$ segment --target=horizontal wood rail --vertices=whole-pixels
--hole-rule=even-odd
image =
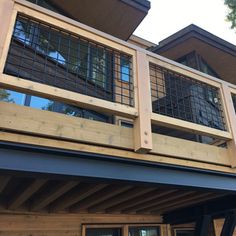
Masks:
[[[170,117],[164,116],[165,115],[155,114],[153,112],[152,117],[152,122],[155,124],[166,127],[180,130],[185,131],[192,133],[203,135],[208,135],[215,138],[218,138],[226,140],[230,140],[232,139],[232,135],[229,132],[223,131],[205,126],[186,121]]]
[[[0,74],[0,87],[15,90],[26,93],[29,92],[35,95],[42,96],[49,99],[53,99],[73,105],[78,106],[84,108],[91,109],[96,111],[110,113],[116,115],[124,116],[128,118],[134,118],[138,116],[138,112],[137,109],[129,106],[111,102],[97,98],[92,97],[74,92],[46,85],[31,81],[4,74]]]
[[[121,127],[114,125],[67,116],[46,111],[42,111],[3,102],[0,103],[0,128],[9,132],[16,132],[22,135],[32,135],[39,138],[48,139],[54,139],[61,142],[67,142],[80,143],[116,149],[117,153],[123,149],[126,155],[138,160],[143,158],[153,161],[163,162],[163,156],[196,162],[224,166],[236,167],[236,158],[234,154],[236,150],[236,118],[233,106],[231,93],[236,94],[236,86],[200,72],[150,52],[79,23],[73,20],[23,0],[11,0],[12,5],[7,5],[7,12],[0,12],[0,17],[6,17],[8,29],[4,29],[3,35],[0,39],[0,88],[10,89],[39,96],[73,105],[130,119],[134,120],[134,128]],[[134,107],[128,106],[55,87],[15,77],[3,73],[7,57],[16,18],[18,13],[49,24],[53,27],[59,27],[70,32],[124,53],[132,57],[132,64],[134,84]],[[152,108],[152,102],[150,82],[150,63],[154,64],[184,76],[217,88],[219,92],[226,131],[221,130],[164,115],[153,113]],[[228,148],[222,148],[152,133],[151,126],[152,124],[196,134],[208,136],[227,142]],[[0,3],[0,10],[8,0],[3,0],[4,4]],[[24,139],[29,142],[29,138]],[[2,135],[7,140],[6,136]]]
[[[13,134],[0,134],[0,140],[40,145],[66,149],[70,147],[75,150],[86,151],[86,149],[81,148],[77,142],[95,145],[102,145],[101,149],[105,150],[104,147],[115,148],[126,150],[120,156],[124,155],[124,157],[132,157],[135,159],[144,158],[144,160],[150,160],[155,161],[158,157],[153,156],[148,159],[148,154],[138,154],[133,152],[134,148],[134,133],[133,128],[127,128],[118,126],[76,117],[72,117],[48,111],[44,111],[2,102],[0,102],[0,129],[8,130],[8,132],[16,132],[24,134],[15,139]],[[229,166],[228,151],[227,149],[180,139],[158,134],[152,134],[153,147],[150,153],[154,155],[172,156],[172,157],[222,165]],[[24,135],[34,135],[38,141],[37,144],[35,142],[31,143],[30,138]],[[109,153],[105,153],[111,155],[115,155],[120,152],[114,150]],[[52,138],[56,141],[51,140],[44,143],[44,138]],[[94,145],[94,149],[90,149],[92,152],[100,149]],[[187,147],[183,149],[183,144]],[[67,144],[63,145],[66,140]],[[73,142],[69,146],[69,142]],[[32,141],[34,140],[32,136]]]

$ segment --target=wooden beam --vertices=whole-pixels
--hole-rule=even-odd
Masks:
[[[3,50],[6,44],[5,41],[6,41],[8,32],[10,28],[13,11],[14,1],[10,0],[1,0],[0,3],[0,19],[4,19],[4,24],[1,24],[0,44],[0,59],[3,60],[2,56]]]
[[[153,149],[149,153],[176,157],[183,158],[187,160],[195,160],[200,162],[217,163],[221,163],[224,165],[230,166],[229,154],[227,149],[215,146],[211,146],[207,144],[200,143],[173,137],[168,136],[159,134],[153,134]]]
[[[212,164],[204,162],[203,159],[198,160],[195,156],[189,156],[189,159],[185,158],[186,159],[176,158],[175,156],[173,147],[171,150],[172,154],[171,156],[167,155],[170,151],[166,149],[166,156],[164,153],[165,149],[163,149],[165,146],[165,139],[160,140],[163,152],[162,150],[163,155],[145,154],[137,154],[131,151],[130,151],[108,147],[103,147],[96,145],[90,145],[76,142],[40,137],[23,134],[19,134],[7,132],[0,132],[0,141],[12,143],[18,143],[26,145],[28,144],[31,145],[40,146],[48,148],[62,148],[68,151],[81,151],[87,153],[94,153],[111,156],[126,158],[132,160],[143,160],[154,163],[171,164],[183,166],[188,167],[193,167],[201,169],[218,171],[222,172],[235,174],[236,170],[230,167],[229,162],[222,159],[221,156],[226,157],[225,159],[228,159],[228,153],[227,149],[217,147],[218,151],[215,150],[216,147],[209,146],[209,152],[214,149],[215,156],[215,162],[213,159],[214,156],[210,156],[212,161],[217,164]],[[191,150],[195,150],[196,152],[200,152],[198,156],[200,156],[200,153],[205,153],[204,150],[197,146],[196,146]],[[177,143],[181,147],[186,145],[186,140],[178,140],[182,142]],[[167,138],[167,143],[171,143],[171,139],[169,140],[168,138],[172,138],[166,136]],[[187,141],[187,146],[189,144]]]
[[[128,201],[122,203],[114,207],[113,209],[116,210],[120,209],[123,212],[121,213],[126,213],[135,212],[137,209],[137,207],[145,206],[147,202],[154,201],[158,198],[163,197],[172,193],[176,192],[176,189],[172,190],[166,190],[160,189],[162,190],[154,190],[153,192],[147,193],[143,195],[137,197]]]
[[[134,148],[136,152],[143,153],[149,152],[152,148],[152,141],[151,118],[152,109],[151,100],[150,78],[149,71],[149,65],[147,59],[146,54],[145,54],[137,50],[137,57],[136,55],[137,60],[136,64],[137,72],[136,78],[137,88],[137,106],[139,111],[138,116],[134,121]]]
[[[11,178],[10,176],[0,176],[0,194],[1,194],[9,182]]]
[[[77,181],[67,181],[69,182],[64,182],[52,187],[49,191],[43,193],[35,198],[34,199],[31,205],[30,210],[33,211],[38,211],[44,208],[54,201],[67,192],[79,184],[79,182]]]
[[[53,203],[50,207],[50,211],[53,212],[57,212],[65,209],[88,197],[93,194],[106,187],[108,185],[106,184],[81,184],[81,186],[78,186],[78,189],[71,193],[70,192],[68,193],[60,199],[59,199]]]
[[[115,196],[133,187],[129,186],[109,186],[104,189],[81,201],[77,204],[70,210],[73,212],[77,212],[88,208],[92,206],[92,205],[96,205],[98,203]]]
[[[177,129],[182,131],[186,131],[191,133],[204,135],[213,137],[214,138],[226,140],[230,140],[232,139],[232,135],[229,132],[216,129],[208,127],[203,125],[197,124],[190,122],[163,115],[153,113],[152,116],[152,122],[155,124],[166,127],[171,128]]]
[[[8,205],[8,209],[13,210],[18,208],[43,186],[47,181],[46,179],[36,179],[32,182],[26,187],[23,190],[16,194],[15,195],[9,202]]]
[[[44,136],[48,137],[78,141],[108,146],[115,146],[119,148],[124,148],[133,150],[133,134],[132,129],[128,128],[96,121],[76,117],[72,117],[61,114],[48,111],[45,111],[3,102],[0,102],[0,128],[36,135]]]
[[[233,236],[234,230],[235,230],[236,222],[236,214],[235,212],[231,212],[229,213],[228,213],[225,219],[224,223],[220,236]]]
[[[212,217],[209,215],[204,215],[200,217],[199,218],[196,223],[195,229],[194,236],[204,236],[208,235],[209,228],[211,223],[212,223]]]
[[[149,52],[148,53],[148,58],[149,62],[150,62],[157,65],[185,76],[196,80],[199,81],[206,83],[215,87],[220,88],[221,82],[221,80],[207,74],[199,71],[195,69],[191,68],[172,60],[170,60],[162,56]]]
[[[184,199],[188,196],[196,193],[192,192],[184,191],[179,190],[179,191],[162,196],[145,203],[138,206],[136,206],[136,212],[140,213],[141,212],[143,213],[151,211],[161,206],[165,203],[168,202],[168,203],[172,201],[176,202],[177,199]]]
[[[42,96],[49,99],[53,99],[73,105],[88,109],[94,110],[100,112],[104,112],[129,118],[133,118],[137,117],[138,113],[136,108],[121,104],[112,102],[97,98],[82,94],[70,91],[39,83],[5,74],[0,74],[0,85],[4,88],[16,90],[20,92],[29,93],[38,96]]]
[[[228,128],[230,131],[232,135],[233,139],[227,142],[228,146],[229,153],[232,167],[236,167],[236,154],[235,156],[236,150],[236,116],[232,99],[232,95],[229,87],[224,84],[222,86],[222,90],[223,104],[225,108],[225,115],[227,116],[228,120]]]
[[[210,193],[204,193],[202,194],[195,194],[191,195],[187,198],[179,199],[181,200],[177,201],[178,202],[173,201],[169,203],[163,204],[163,205],[153,209],[151,212],[152,213],[159,214],[166,211],[172,211],[172,210],[187,206],[196,204],[200,202],[207,201],[205,200],[213,199],[224,195],[218,195]]]
[[[154,189],[152,188],[135,187],[127,191],[109,199],[103,202],[93,206],[89,208],[88,209],[89,212],[98,212],[103,211],[108,208],[115,205],[127,200],[131,199],[138,196],[148,192],[150,192]]]

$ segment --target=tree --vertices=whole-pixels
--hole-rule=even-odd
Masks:
[[[236,0],[225,0],[225,5],[227,5],[229,9],[228,15],[227,16],[227,20],[231,22],[231,26],[232,30],[234,28],[236,28]]]
[[[10,98],[10,93],[6,92],[8,91],[4,89],[0,89],[0,101],[10,102],[14,102],[14,100]]]

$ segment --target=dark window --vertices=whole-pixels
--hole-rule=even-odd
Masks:
[[[236,114],[236,94],[232,94],[232,98],[235,111]]]
[[[53,11],[57,13],[59,13],[63,15],[68,16],[68,14],[67,14],[56,6],[47,0],[26,0],[28,1],[35,4],[45,8],[49,10]]]
[[[132,106],[134,105],[133,96],[132,65],[132,57],[118,51],[70,33],[65,31],[23,16],[18,16],[16,21],[4,72],[11,75],[41,83],[99,98]]]
[[[15,91],[3,89],[0,89],[0,101],[14,103],[20,105],[27,106],[38,109],[61,113],[67,115],[76,117],[80,117],[92,120],[100,121],[102,122],[111,123],[112,119],[111,116],[109,116],[105,114],[98,113],[94,111],[84,109],[56,101],[40,97],[27,94],[20,93]]]
[[[154,227],[148,226],[150,227],[146,226],[148,227],[142,226],[144,227],[129,227],[129,236],[160,236],[160,228],[155,226],[156,227],[152,226]]]
[[[194,51],[176,60],[178,62],[194,69],[198,70],[202,72],[218,78],[220,78],[218,74],[214,71],[214,69],[210,67],[206,61],[198,54]]]
[[[86,228],[86,236],[122,236],[121,231],[121,229],[119,228]]]
[[[192,230],[176,230],[175,236],[194,236],[194,231]]]
[[[207,84],[187,77],[165,69],[155,65],[151,64],[150,67],[151,82],[151,86],[152,102],[153,112],[164,115],[169,116],[202,125],[221,130],[225,130],[225,127],[223,115],[223,107],[222,109],[218,88],[211,86]]]
[[[125,82],[129,82],[130,80],[130,65],[129,58],[124,56],[121,56],[120,61],[120,65],[121,69],[120,67],[121,75],[121,80]]]

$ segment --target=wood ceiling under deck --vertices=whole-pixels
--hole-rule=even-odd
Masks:
[[[79,180],[48,178],[47,179],[21,176],[14,176],[0,175],[0,212],[31,212],[68,213],[99,213],[145,214],[160,215],[173,210],[195,205],[213,199],[225,196],[225,194],[206,191],[177,189],[172,187],[164,187],[141,185],[134,185],[127,183],[95,182]]]

